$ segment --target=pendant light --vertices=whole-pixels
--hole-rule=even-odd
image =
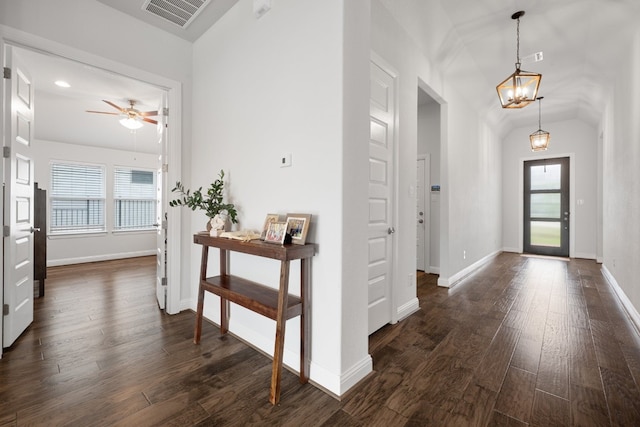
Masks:
[[[496,87],[502,108],[522,108],[536,100],[536,98],[541,78],[541,74],[520,70],[519,42],[520,34],[519,28],[520,24],[520,18],[526,13],[523,11],[518,11],[511,16],[512,19],[517,20],[517,60],[515,64],[516,71]]]
[[[535,132],[530,135],[530,142],[532,151],[536,152],[539,151],[546,151],[548,147],[550,139],[550,135],[549,132],[543,131],[541,128],[541,100],[545,97],[538,97],[539,113],[539,129]]]

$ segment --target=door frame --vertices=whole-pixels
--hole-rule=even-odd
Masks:
[[[569,158],[569,225],[569,257],[575,257],[575,166],[575,153],[560,153],[551,155],[541,155],[519,158],[519,172],[518,176],[520,177],[518,187],[519,191],[518,198],[518,247],[519,253],[524,253],[524,163],[527,161],[547,159]]]
[[[171,126],[167,127],[167,154],[161,163],[169,165],[167,176],[168,183],[181,180],[182,153],[182,86],[180,82],[119,62],[30,34],[0,25],[0,56],[4,65],[6,46],[9,45],[38,52],[47,55],[51,55],[60,57],[153,85],[166,91],[167,95]],[[169,210],[169,217],[167,233],[168,244],[167,249],[168,262],[167,267],[167,301],[166,312],[170,314],[180,313],[181,307],[181,268],[182,214],[180,209]],[[0,87],[0,99],[4,101],[4,83]],[[3,302],[3,292],[0,292],[0,307]],[[0,316],[0,331],[3,327],[2,316]],[[0,210],[4,207],[1,201]],[[3,353],[0,348],[0,358]],[[168,212],[168,201],[166,206]]]

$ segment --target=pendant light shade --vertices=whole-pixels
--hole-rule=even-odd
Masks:
[[[541,100],[545,97],[538,97],[539,111],[539,129],[535,132],[530,135],[530,142],[532,151],[546,151],[548,147],[550,140],[550,133],[541,129]]]
[[[517,42],[516,69],[514,73],[508,77],[496,87],[502,108],[522,108],[536,100],[537,95],[542,75],[540,74],[521,70],[521,66],[519,54],[519,31],[520,17],[524,15],[525,11],[520,11],[513,14],[511,18],[517,20]]]

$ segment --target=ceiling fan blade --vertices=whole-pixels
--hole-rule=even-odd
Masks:
[[[112,115],[120,115],[120,113],[106,112],[100,111],[86,110],[86,112],[93,113],[103,114]]]
[[[143,116],[142,121],[143,121],[156,125],[157,125],[158,122],[155,120],[144,117]]]
[[[109,101],[105,100],[102,101],[104,102],[115,108],[122,113],[126,112],[125,111],[125,109],[120,107],[113,103]]]
[[[149,111],[145,112],[139,112],[138,114],[145,117],[150,116],[156,116],[158,115],[158,111]]]

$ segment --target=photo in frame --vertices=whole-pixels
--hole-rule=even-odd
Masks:
[[[271,222],[268,226],[264,241],[271,243],[283,244],[287,235],[287,222]]]
[[[261,240],[264,240],[270,224],[276,222],[278,222],[280,218],[278,214],[267,214],[267,215],[264,222],[263,228],[261,234]]]
[[[311,220],[311,214],[305,214],[289,213],[286,220],[287,224],[287,232],[291,237],[291,242],[294,244],[304,245],[305,244]]]

